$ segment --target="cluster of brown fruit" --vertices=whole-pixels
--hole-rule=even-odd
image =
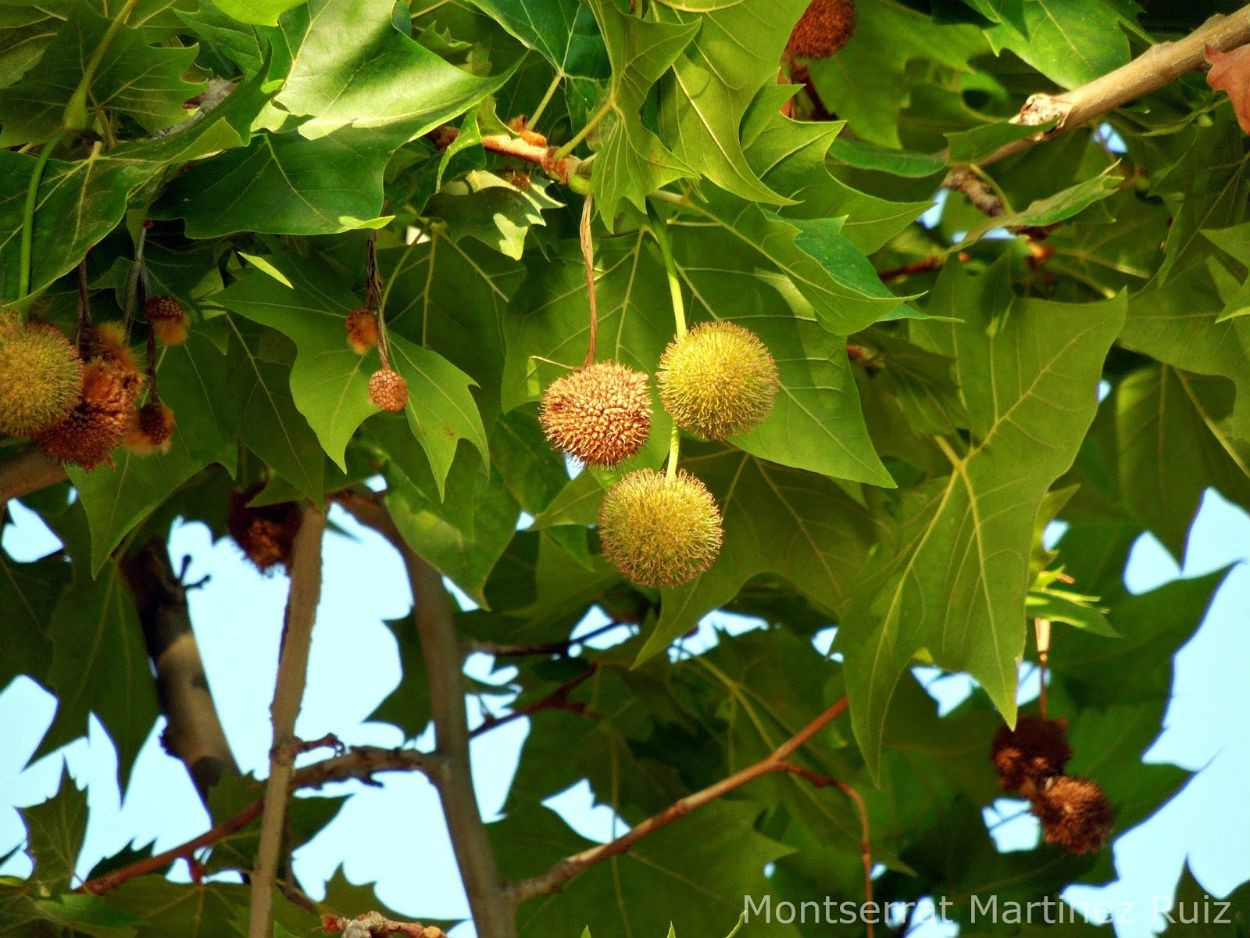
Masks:
[[[138,368],[123,324],[109,323],[85,327],[77,348],[54,325],[20,320],[15,314],[0,314],[0,435],[27,436],[55,460],[89,469],[110,461],[110,453],[121,443],[137,455],[169,450],[174,427],[174,413],[153,394],[145,404],[138,404],[148,381]],[[170,296],[150,298],[146,306],[147,319],[156,339],[167,346],[186,341],[190,322],[180,303]]]
[[[1003,790],[1020,793],[1029,800],[1033,812],[1041,822],[1046,842],[1055,844],[1072,853],[1082,854],[1096,852],[1105,846],[1112,828],[1113,812],[1104,790],[1095,781],[1064,775],[1064,767],[1073,754],[1066,735],[1067,721],[1021,716],[1014,730],[1002,726],[995,736],[991,748],[991,758]]]
[[[374,371],[369,380],[368,393],[371,401],[382,410],[394,413],[403,411],[408,401],[408,389],[406,381],[397,371],[393,370],[384,356],[381,367]],[[378,318],[370,309],[362,308],[349,312],[345,321],[348,345],[359,355],[363,356],[377,346],[381,351],[381,336]]]
[[[237,545],[260,572],[267,573],[278,567],[289,569],[293,550],[294,540],[301,523],[300,510],[295,502],[285,502],[271,505],[251,506],[250,501],[261,491],[262,485],[255,485],[245,490],[231,492],[226,521],[228,532]]]
[[[853,34],[856,22],[855,0],[813,0],[793,29],[786,50],[791,56],[808,59],[816,59],[830,57],[843,47]]]
[[[605,496],[600,512],[599,529],[605,555],[628,579],[653,588],[671,588],[695,579],[714,563],[722,543],[722,518],[713,496],[697,476],[671,468],[667,474],[646,468],[627,473]],[[678,427],[710,440],[721,440],[756,427],[771,411],[778,386],[777,366],[767,348],[753,332],[731,322],[719,321],[700,325],[676,338],[663,353],[656,375],[661,403]],[[540,418],[548,440],[558,449],[589,466],[612,467],[638,452],[647,440],[651,425],[651,400],[648,376],[611,360],[585,366],[549,385],[541,401]]]

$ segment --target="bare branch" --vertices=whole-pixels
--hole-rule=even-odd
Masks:
[[[322,563],[321,549],[326,517],[320,507],[309,505],[303,509],[300,527],[294,541],[290,588],[272,707],[273,739],[258,849],[251,881],[251,904],[249,920],[249,938],[269,938],[272,930],[272,902],[286,813],[286,801],[292,776],[297,744],[294,734],[294,725],[302,702],[313,626],[321,591]]]
[[[40,449],[30,448],[0,463],[0,511],[9,499],[20,498],[66,480],[67,476],[64,466],[48,456]]]
[[[1023,151],[1037,143],[1100,118],[1120,106],[1167,85],[1205,63],[1204,48],[1209,46],[1219,51],[1227,51],[1250,41],[1250,4],[1226,16],[1215,16],[1188,36],[1176,41],[1157,43],[1127,64],[1082,86],[1058,95],[1043,93],[1031,95],[1014,121],[1026,125],[1041,125],[1057,120],[1056,126],[1049,131],[1007,144],[979,163],[984,166]]]
[[[398,922],[386,918],[376,911],[371,911],[350,920],[336,915],[325,915],[322,919],[322,927],[325,932],[333,934],[343,933],[348,938],[381,938],[398,935],[408,938],[444,938],[444,931],[434,926],[425,926],[415,922]]]
[[[161,739],[166,751],[182,760],[205,806],[209,789],[225,774],[237,774],[238,768],[224,733],[207,680],[190,619],[185,587],[171,568],[166,542],[158,537],[124,557],[121,566],[134,597],[148,653],[154,666],[158,694],[168,725]]]
[[[580,702],[569,701],[570,692],[595,674],[596,668],[592,667],[557,688],[549,694],[531,704],[519,708],[501,717],[488,717],[469,734],[471,739],[522,717],[526,717],[545,710],[560,709],[583,713],[584,707]]]
[[[795,771],[788,758],[847,709],[847,700],[845,695],[764,758],[732,775],[675,802],[663,811],[643,821],[617,839],[562,859],[544,873],[508,886],[508,895],[516,905],[532,897],[556,891],[563,882],[575,877],[590,867],[605,860],[628,852],[636,843],[681,818],[756,779],[770,773]]]
[[[630,624],[614,620],[602,626],[582,635],[554,642],[523,644],[508,644],[482,640],[472,640],[467,643],[468,651],[488,654],[497,657],[513,657],[535,655],[558,655],[567,654],[574,645],[584,644],[597,637]]]
[[[491,938],[514,938],[516,932],[513,907],[499,873],[491,844],[477,804],[471,772],[462,649],[441,575],[404,542],[384,506],[365,492],[349,491],[336,494],[334,499],[363,524],[383,534],[400,553],[405,562],[413,595],[414,615],[425,663],[439,763],[438,788],[453,848],[477,932]]]
[[[290,790],[305,788],[320,788],[327,784],[355,779],[374,784],[374,776],[380,772],[395,771],[418,771],[434,778],[437,768],[437,757],[412,750],[363,746],[352,748],[346,753],[298,769],[293,774]],[[171,849],[144,859],[84,883],[78,891],[96,894],[108,892],[139,876],[161,872],[178,859],[191,859],[196,851],[210,846],[241,830],[261,815],[264,804],[264,797],[214,826],[208,831]]]

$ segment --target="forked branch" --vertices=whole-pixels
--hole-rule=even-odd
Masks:
[[[661,812],[643,821],[615,840],[591,848],[560,860],[543,874],[508,885],[508,894],[512,901],[518,904],[528,899],[555,891],[565,882],[604,860],[626,853],[637,843],[681,818],[754,780],[771,773],[790,772],[807,776],[806,770],[799,771],[788,759],[847,709],[847,699],[845,695],[761,760],[699,791],[680,799]],[[839,784],[831,779],[823,784]]]

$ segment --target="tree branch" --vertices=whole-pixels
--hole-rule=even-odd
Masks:
[[[251,881],[251,903],[249,921],[249,938],[269,938],[272,930],[272,900],[285,823],[286,799],[289,791],[297,742],[294,735],[294,725],[302,702],[313,626],[321,589],[322,566],[321,547],[327,517],[318,506],[308,505],[303,510],[300,527],[294,540],[290,587],[271,714],[273,729],[273,739],[258,849]]]
[[[595,864],[627,852],[638,842],[675,821],[764,775],[777,772],[792,772],[797,768],[788,762],[790,756],[847,709],[847,699],[845,695],[764,758],[732,775],[675,802],[663,811],[643,821],[615,840],[591,848],[560,860],[543,874],[508,885],[508,894],[513,903],[518,904],[530,898],[556,891],[563,882],[573,878]]]
[[[488,717],[468,734],[471,739],[520,718],[532,715],[545,710],[562,709],[577,712],[583,712],[584,708],[581,702],[573,702],[568,699],[570,692],[595,674],[596,668],[592,667],[560,686],[544,697],[526,706],[521,707],[501,717]]]
[[[365,493],[349,491],[336,494],[334,499],[362,523],[384,535],[400,553],[406,565],[413,596],[414,615],[425,663],[440,771],[437,784],[452,845],[478,934],[492,938],[514,938],[516,932],[513,907],[499,873],[490,841],[477,804],[471,772],[462,649],[441,575],[404,542],[384,506]]]
[[[189,615],[185,588],[171,568],[166,541],[156,538],[123,558],[121,567],[135,599],[149,657],[154,665],[158,695],[168,725],[161,739],[166,751],[183,762],[205,806],[209,789],[225,774],[237,774],[238,768],[228,744],[210,691]]]
[[[347,753],[320,761],[296,770],[291,779],[290,791],[305,788],[320,788],[327,784],[355,779],[375,785],[374,774],[389,771],[420,771],[431,777],[436,776],[437,758],[414,750],[362,746],[351,748]],[[189,858],[198,850],[212,845],[244,828],[261,815],[265,803],[263,797],[196,837],[166,851],[141,860],[86,882],[80,887],[80,891],[95,894],[108,892],[139,876],[161,872],[178,859]]]
[[[508,644],[482,640],[472,640],[467,643],[468,651],[487,654],[497,657],[513,657],[533,655],[566,655],[573,645],[583,644],[597,637],[629,624],[614,620],[602,626],[582,635],[554,642],[523,644]]]
[[[1215,16],[1189,35],[1177,41],[1157,43],[1129,63],[1084,85],[1061,94],[1038,93],[1029,97],[1013,122],[1025,125],[1041,125],[1057,120],[1055,127],[1046,132],[1006,144],[978,164],[984,166],[1023,151],[1035,144],[1102,117],[1116,108],[1144,95],[1163,87],[1204,64],[1204,49],[1208,46],[1220,51],[1227,51],[1250,41],[1250,4],[1226,16]]]
[[[20,498],[67,479],[66,468],[37,448],[29,448],[0,463],[0,511],[9,499]]]

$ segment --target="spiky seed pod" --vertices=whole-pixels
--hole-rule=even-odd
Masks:
[[[125,437],[125,444],[130,451],[139,455],[146,455],[158,452],[166,453],[170,451],[175,424],[174,414],[171,408],[159,401],[151,401],[132,413]]]
[[[277,566],[289,569],[295,537],[300,525],[300,514],[298,506],[292,502],[253,507],[247,504],[260,491],[260,486],[254,486],[246,490],[231,492],[227,517],[227,530],[231,537],[253,564],[262,572],[268,572]]]
[[[137,371],[136,357],[128,342],[128,338],[124,324],[116,321],[112,321],[89,326],[84,336],[86,352],[89,358],[94,359],[98,358],[114,362],[126,369]]]
[[[699,325],[670,343],[660,360],[657,375],[660,397],[665,408],[679,426],[709,439],[720,440],[756,427],[771,411],[778,387],[778,375],[775,361],[762,341],[752,332],[732,322],[718,321]]]
[[[375,405],[388,412],[401,412],[408,402],[408,389],[406,381],[399,373],[387,367],[383,367],[373,373],[369,381],[369,397]]]
[[[122,440],[129,425],[136,395],[142,386],[142,378],[134,372],[107,360],[98,360],[90,363],[83,369],[82,386],[78,402],[64,419],[37,434],[33,440],[53,458],[88,469],[109,460],[110,453]]]
[[[713,496],[698,478],[680,469],[673,478],[652,469],[643,469],[626,474],[605,496],[600,510],[599,529],[605,555],[629,580],[654,588],[671,588],[693,580],[707,570],[718,556],[722,541],[722,518]]]
[[[148,299],[145,305],[146,318],[161,343],[168,346],[176,346],[185,342],[189,333],[190,321],[180,302],[172,296],[156,296]]]
[[[588,465],[613,466],[638,452],[648,438],[651,422],[651,401],[648,376],[617,362],[606,361],[589,365],[555,381],[546,390],[540,403],[540,419],[549,442],[558,449]]]
[[[82,384],[82,363],[74,347],[58,329],[46,324],[23,324],[14,317],[0,315],[0,435],[29,436],[65,419],[77,404]]]
[[[785,50],[792,56],[812,59],[829,57],[841,49],[852,36],[856,22],[855,0],[813,0],[793,29]]]
[[[1051,720],[1021,715],[1014,730],[1006,726],[1000,727],[992,742],[990,757],[998,775],[1001,787],[1006,791],[1016,791],[1040,785],[1046,778],[1061,775],[1073,752],[1066,738],[1067,722],[1062,719]]]
[[[1031,800],[1032,807],[1042,824],[1045,842],[1057,844],[1070,853],[1083,854],[1100,851],[1109,839],[1114,820],[1114,812],[1104,791],[1096,782],[1088,779],[1060,776],[1047,781]]]
[[[346,318],[345,323],[348,344],[358,355],[363,355],[379,344],[380,338],[379,325],[376,315],[368,309],[361,308],[349,312]]]

